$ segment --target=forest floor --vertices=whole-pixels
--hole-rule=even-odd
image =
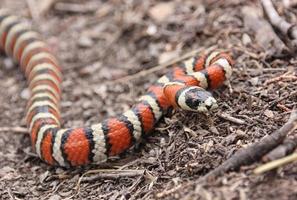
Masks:
[[[62,65],[64,79],[63,84],[62,108],[63,127],[75,127],[93,124],[128,109],[150,84],[170,69],[164,67],[143,76],[129,77],[139,72],[150,69],[170,59],[174,59],[192,51],[201,52],[210,49],[220,48],[231,52],[236,62],[230,83],[213,92],[219,103],[219,108],[216,112],[205,115],[177,110],[168,114],[157,124],[157,128],[143,143],[120,156],[102,165],[67,170],[49,166],[40,160],[32,150],[29,135],[23,132],[25,125],[24,119],[26,103],[29,95],[25,79],[17,65],[4,55],[0,55],[0,114],[0,199],[7,199],[208,199],[297,199],[297,164],[293,163],[274,171],[261,175],[254,175],[252,171],[260,162],[223,175],[212,181],[196,182],[199,178],[214,169],[238,150],[249,145],[282,126],[287,121],[290,112],[296,105],[296,95],[290,95],[297,89],[297,59],[290,55],[282,41],[278,39],[264,17],[259,1],[231,0],[226,1],[204,0],[143,1],[133,0],[120,1],[80,0],[63,1],[57,0],[46,12],[33,1],[1,0],[0,7],[5,7],[22,16],[32,18],[34,28],[40,32],[52,48]],[[289,21],[297,21],[296,16],[297,9],[286,9],[279,0],[276,5],[279,13]],[[225,115],[240,119],[240,123],[235,123],[221,116]],[[116,81],[124,77],[124,81]]]

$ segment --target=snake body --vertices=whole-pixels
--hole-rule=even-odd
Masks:
[[[59,103],[61,98],[61,87],[62,77],[60,65],[48,46],[39,34],[31,29],[30,25],[20,18],[11,14],[5,10],[0,10],[0,48],[17,62],[27,78],[31,95],[27,107],[26,122],[31,138],[33,148],[41,159],[51,165],[66,167],[85,165],[91,163],[100,163],[106,161],[108,157],[120,154],[129,148],[151,132],[158,121],[169,108],[176,107],[186,110],[201,112],[206,112],[217,107],[216,101],[208,91],[218,87],[231,76],[233,61],[231,57],[226,53],[218,51],[213,51],[207,54],[191,58],[173,67],[171,71],[157,80],[157,82],[148,88],[148,92],[140,98],[136,104],[129,110],[115,117],[108,118],[99,123],[89,127],[77,128],[61,128]]]

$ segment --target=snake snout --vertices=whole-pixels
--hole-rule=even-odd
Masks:
[[[215,109],[218,107],[217,102],[213,97],[211,93],[207,91],[200,87],[194,86],[190,87],[185,94],[185,103],[188,108],[187,110],[189,110],[197,112],[204,112],[204,113]]]
[[[210,111],[216,110],[218,107],[218,105],[216,99],[211,96],[209,97],[205,100],[205,104],[206,108]]]

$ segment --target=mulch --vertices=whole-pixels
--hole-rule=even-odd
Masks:
[[[24,131],[25,123],[24,119],[26,103],[29,95],[25,79],[17,65],[4,55],[0,55],[0,114],[0,195],[2,199],[208,199],[297,199],[297,164],[293,163],[262,175],[254,175],[253,170],[261,161],[242,167],[236,171],[224,174],[211,181],[197,182],[197,180],[216,168],[240,149],[248,146],[281,127],[288,119],[291,111],[296,105],[296,72],[297,59],[293,57],[286,45],[263,16],[259,1],[232,0],[228,1],[199,0],[145,1],[130,0],[123,2],[119,1],[83,0],[56,0],[46,10],[42,9],[33,1],[1,0],[0,7],[7,7],[17,14],[33,19],[34,28],[41,32],[61,62],[64,78],[63,85],[63,95],[61,104],[63,123],[64,127],[89,125],[128,109],[150,84],[170,69],[164,66],[142,76],[133,76],[134,74],[151,69],[166,61],[174,59],[194,50],[204,51],[216,48],[225,49],[231,52],[236,62],[230,83],[213,92],[219,103],[219,111],[206,115],[178,110],[168,113],[158,124],[156,130],[142,143],[117,158],[99,166],[89,166],[77,169],[65,169],[48,166],[40,160],[32,150],[29,137]],[[281,1],[276,1],[277,11],[290,22],[296,22],[296,7],[285,8]]]

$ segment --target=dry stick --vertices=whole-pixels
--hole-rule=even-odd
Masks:
[[[296,52],[297,50],[297,25],[295,24],[291,24],[286,21],[282,18],[281,18],[275,9],[271,1],[272,0],[261,0],[261,1],[264,11],[266,14],[271,24],[281,32],[282,34],[290,39],[293,45],[292,47]]]
[[[96,181],[102,179],[115,179],[129,177],[142,176],[144,174],[144,170],[131,170],[127,172],[119,172],[121,171],[114,173],[102,173],[98,174],[88,177],[83,177],[81,180],[81,182],[89,182]]]
[[[293,110],[289,119],[280,129],[273,132],[272,134],[262,138],[259,142],[254,143],[245,149],[242,149],[237,152],[230,158],[224,162],[218,167],[204,176],[203,179],[206,180],[213,179],[218,176],[222,174],[231,170],[235,170],[244,165],[250,164],[260,159],[264,155],[268,152],[273,149],[281,143],[285,139],[287,135],[293,132],[297,127],[297,110]]]
[[[246,123],[245,121],[231,116],[225,113],[217,113],[216,115],[221,118],[228,121],[233,122],[233,123],[241,125],[246,124]]]
[[[28,133],[28,129],[23,127],[0,127],[0,132],[8,132],[23,133]]]
[[[282,144],[278,146],[274,149],[265,155],[262,159],[265,162],[271,161],[282,158],[283,157],[291,153],[296,149],[297,145],[297,136],[293,137],[295,138],[286,138]]]

